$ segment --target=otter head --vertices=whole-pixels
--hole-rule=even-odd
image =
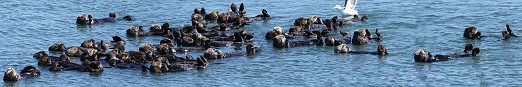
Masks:
[[[128,28],[126,32],[127,35],[129,36],[138,37],[136,36],[141,36],[140,33],[140,27],[134,26],[132,26]]]
[[[309,19],[311,24],[313,24],[317,22],[318,18],[318,16],[312,16],[307,19]]]
[[[22,77],[12,68],[10,66],[4,74],[4,76],[3,80],[6,81],[17,81],[21,79]]]
[[[40,71],[33,66],[28,66],[24,67],[24,68],[21,72],[22,75],[31,77],[38,76],[40,75]]]
[[[230,19],[230,15],[227,13],[221,13],[217,19],[218,23],[228,23],[229,19]]]
[[[273,40],[273,45],[274,47],[283,48],[287,48],[288,46],[288,41],[284,35],[277,35],[275,38],[274,42]]]
[[[48,57],[44,57],[42,58],[38,61],[38,65],[43,66],[49,66],[53,64],[53,62],[51,58]]]
[[[125,62],[130,60],[129,55],[128,53],[124,53],[120,54],[118,58],[120,58],[115,60],[123,60]]]
[[[254,45],[250,43],[250,45],[249,43],[246,47],[247,54],[251,55],[252,54],[258,53],[260,50],[259,48],[254,46]]]
[[[210,20],[217,20],[219,17],[218,13],[219,15],[219,13],[215,11],[211,11],[210,13],[206,14],[205,15],[205,19]]]
[[[509,39],[511,35],[510,35],[508,31],[504,30],[502,31],[502,35],[504,39],[505,40]]]
[[[60,43],[56,43],[52,45],[51,45],[48,50],[51,51],[65,51],[65,48],[64,44]]]
[[[96,47],[95,40],[93,39],[89,39],[85,41],[81,44],[81,47],[88,48],[95,48]]]
[[[92,24],[92,16],[87,14],[79,14],[81,15],[77,17],[76,22],[78,24]]]
[[[173,52],[172,48],[167,44],[160,44],[157,49],[158,49],[158,54],[163,55],[172,54]]]
[[[359,15],[353,15],[353,19],[356,20],[360,19],[359,18]]]
[[[471,52],[474,47],[473,44],[467,44],[465,47],[465,48],[464,52],[468,52],[467,53]]]
[[[173,39],[166,38],[162,40],[161,39],[160,44],[168,44],[170,46],[174,46],[174,44],[172,40]]]
[[[206,58],[213,59],[221,59],[225,57],[225,55],[222,51],[212,48],[208,48],[204,53],[204,55],[202,55]]]
[[[273,31],[277,34],[275,35],[280,35],[284,34],[283,29],[282,31],[282,27],[276,26],[278,27],[274,27]]]
[[[294,26],[297,26],[306,27],[308,22],[308,19],[306,19],[301,17],[297,19],[294,21]]]
[[[162,70],[163,67],[167,67],[168,66],[163,66],[162,62],[160,61],[162,60],[156,59],[151,63],[150,67],[150,71],[156,73],[160,73],[165,70]]]
[[[81,47],[88,48],[95,48],[96,47],[96,43],[94,39],[90,39],[85,41],[84,41],[81,46]]]
[[[88,49],[82,50],[83,52],[80,57],[81,60],[85,60],[96,61],[98,60],[98,56],[97,58],[98,54],[97,56],[98,50],[90,48],[86,48]]]
[[[339,23],[340,22],[343,22],[338,20],[339,19],[338,16],[335,16],[331,18],[332,22],[332,25],[333,29],[337,29],[337,26],[339,26]],[[338,22],[338,21],[339,21],[339,22]]]
[[[82,49],[84,48],[78,47],[70,47],[69,49],[68,47],[65,53],[69,56],[76,57],[80,57],[83,53]]]
[[[264,8],[262,11],[262,16],[265,17],[270,17],[270,15]]]
[[[103,70],[103,64],[102,66],[101,62],[97,61],[93,61],[91,62],[86,66],[88,66],[90,70],[88,71],[93,72],[102,72]]]
[[[471,53],[472,56],[476,56],[480,53],[480,49],[478,48],[474,48],[472,51],[472,55]]]
[[[139,51],[142,52],[146,52],[144,53],[151,52],[155,52],[156,49],[155,48],[152,44],[143,44],[139,47]]]
[[[204,17],[200,14],[193,14],[191,18],[193,19],[191,20],[196,20],[200,22],[203,21]]]
[[[334,46],[335,44],[335,40],[333,36],[328,36],[326,40],[325,39],[325,44],[328,46]]]
[[[34,58],[39,59],[46,57],[48,57],[48,54],[44,51],[40,51],[36,53],[33,55]]]
[[[110,12],[109,15],[109,17],[114,18],[116,18],[116,13],[112,12]]]
[[[166,22],[162,24],[161,27],[162,30],[169,30],[170,24],[167,22]]]
[[[368,33],[364,30],[359,28],[360,29],[358,29],[354,32],[354,36],[355,35],[362,37],[366,37],[367,36],[366,33]],[[355,33],[356,31],[357,33],[358,34]]]
[[[327,21],[326,19],[324,24],[326,25],[327,29],[332,29],[332,20],[331,19],[327,19]]]
[[[464,35],[463,36],[467,38],[477,38],[477,33],[479,33],[477,28],[473,26],[466,28],[464,32]]]
[[[339,44],[341,45],[338,45],[334,51],[334,52],[339,53],[346,53],[352,50],[346,46],[348,45],[344,44]]]
[[[426,61],[427,57],[426,56],[426,52],[422,49],[418,49],[420,50],[416,51],[414,57],[415,61]]]
[[[159,32],[163,31],[161,27],[161,25],[157,24],[153,24],[152,26],[151,24],[150,31],[151,32]]]
[[[383,56],[388,55],[387,49],[382,45],[378,45],[378,47],[377,51],[379,54],[379,55]]]

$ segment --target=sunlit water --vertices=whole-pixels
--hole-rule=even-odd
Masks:
[[[222,0],[216,1],[193,1],[177,0],[160,1],[124,0],[95,1],[33,0],[4,0],[0,5],[0,71],[4,72],[8,67],[13,67],[19,71],[25,66],[30,65],[37,66],[37,60],[32,57],[35,52],[46,49],[53,43],[63,43],[67,46],[79,46],[84,40],[91,39],[110,41],[112,35],[118,35],[127,40],[127,51],[136,50],[139,45],[146,43],[158,43],[163,37],[128,38],[125,34],[126,29],[133,25],[140,25],[148,27],[152,24],[160,24],[168,21],[173,26],[188,25],[194,8],[206,7],[207,12],[214,11],[226,12],[231,4],[244,2],[248,16],[254,16],[261,13],[261,9],[267,9],[273,18],[267,21],[257,21],[243,28],[256,34],[254,45],[261,46],[263,51],[257,55],[217,60],[213,60],[207,69],[156,74],[143,73],[139,70],[106,68],[102,74],[96,74],[85,72],[68,71],[60,72],[49,72],[47,67],[36,67],[42,71],[42,75],[38,77],[25,79],[17,82],[8,82],[0,83],[9,86],[181,86],[328,86],[385,86],[389,85],[410,86],[485,86],[504,85],[513,86],[522,85],[519,81],[522,80],[522,58],[518,53],[522,47],[520,38],[512,38],[507,41],[491,41],[469,40],[462,37],[463,29],[470,26],[475,26],[487,36],[501,37],[500,31],[505,28],[505,24],[509,23],[516,33],[522,36],[521,11],[522,1],[518,0],[359,0],[356,8],[360,14],[367,14],[370,19],[366,22],[358,22],[353,25],[340,27],[346,31],[352,32],[357,28],[379,28],[385,38],[383,42],[359,46],[348,45],[356,50],[375,50],[378,44],[384,45],[389,50],[389,55],[384,57],[369,55],[337,54],[333,53],[333,47],[325,46],[300,47],[281,49],[273,48],[270,42],[264,39],[263,35],[275,26],[283,26],[286,32],[297,17],[309,17],[315,15],[327,18],[341,14],[331,8],[336,4],[343,4],[344,0],[259,0],[237,1]],[[433,63],[418,63],[413,61],[413,52],[422,48],[437,54],[447,54],[461,51],[467,43],[471,43],[482,49],[480,56]],[[131,15],[135,17],[135,21],[121,21],[114,23],[99,24],[89,27],[84,27],[75,25],[75,19],[79,14],[86,13],[91,14],[96,18],[106,17],[108,12],[116,12],[119,16],[126,15]],[[226,52],[235,52],[244,50],[233,50],[233,47],[218,48]],[[202,52],[190,52],[192,56],[202,55]],[[331,35],[340,38],[336,30]]]

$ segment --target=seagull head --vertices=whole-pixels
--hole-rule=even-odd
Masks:
[[[344,8],[339,5],[336,5],[332,8],[337,10],[344,9]]]

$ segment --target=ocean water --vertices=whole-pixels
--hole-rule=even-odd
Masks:
[[[37,60],[31,56],[41,50],[46,50],[52,43],[63,43],[67,46],[79,46],[84,40],[91,39],[109,41],[113,35],[122,36],[127,42],[127,51],[136,50],[139,45],[146,43],[157,43],[164,38],[155,36],[135,38],[127,37],[124,32],[131,26],[138,25],[148,27],[153,24],[169,23],[173,26],[179,26],[188,25],[194,8],[206,7],[207,12],[214,11],[227,12],[231,3],[245,3],[247,16],[254,16],[260,14],[262,9],[266,9],[273,17],[267,21],[257,21],[243,28],[256,35],[254,44],[261,47],[263,51],[259,55],[239,57],[208,61],[211,63],[207,69],[154,74],[134,69],[125,69],[105,68],[103,73],[99,74],[72,71],[56,72],[49,72],[47,67],[37,67],[42,73],[40,77],[29,78],[16,82],[1,82],[5,86],[59,86],[189,86],[332,86],[519,86],[522,79],[522,57],[519,52],[522,47],[520,38],[512,38],[506,41],[482,40],[469,40],[462,37],[462,33],[466,27],[475,26],[486,36],[501,37],[500,31],[505,28],[505,24],[510,24],[515,33],[522,35],[522,26],[520,18],[522,18],[522,0],[359,0],[356,8],[360,14],[369,16],[369,21],[361,22],[339,28],[351,33],[358,28],[379,29],[383,34],[384,41],[370,44],[357,46],[349,45],[353,50],[375,50],[378,44],[384,45],[388,49],[389,55],[382,57],[371,55],[337,54],[333,52],[334,46],[318,46],[287,48],[283,49],[273,48],[270,41],[265,40],[263,35],[276,26],[282,26],[286,32],[292,25],[294,20],[300,17],[318,16],[326,18],[341,14],[331,8],[336,4],[344,4],[343,0],[247,0],[243,1],[227,0],[169,0],[165,1],[147,0],[112,0],[108,1],[48,0],[3,0],[0,4],[0,71],[5,72],[9,66],[19,71],[24,67],[30,65],[37,66]],[[419,49],[425,49],[436,54],[448,54],[461,51],[468,42],[482,49],[479,56],[456,59],[449,61],[430,63],[419,63],[413,61],[413,52]],[[83,13],[91,14],[96,18],[107,17],[108,12],[116,12],[119,16],[132,15],[137,20],[98,24],[91,26],[78,26],[75,22],[76,17]],[[226,52],[236,52],[245,50],[233,50],[233,47],[224,47],[219,49]],[[202,55],[202,52],[189,52],[194,56]],[[331,35],[341,38],[336,29]],[[77,58],[73,58],[74,62],[79,62]],[[50,53],[55,56],[59,53]]]

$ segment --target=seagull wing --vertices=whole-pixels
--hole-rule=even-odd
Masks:
[[[355,9],[357,2],[357,0],[345,0],[345,9]]]

